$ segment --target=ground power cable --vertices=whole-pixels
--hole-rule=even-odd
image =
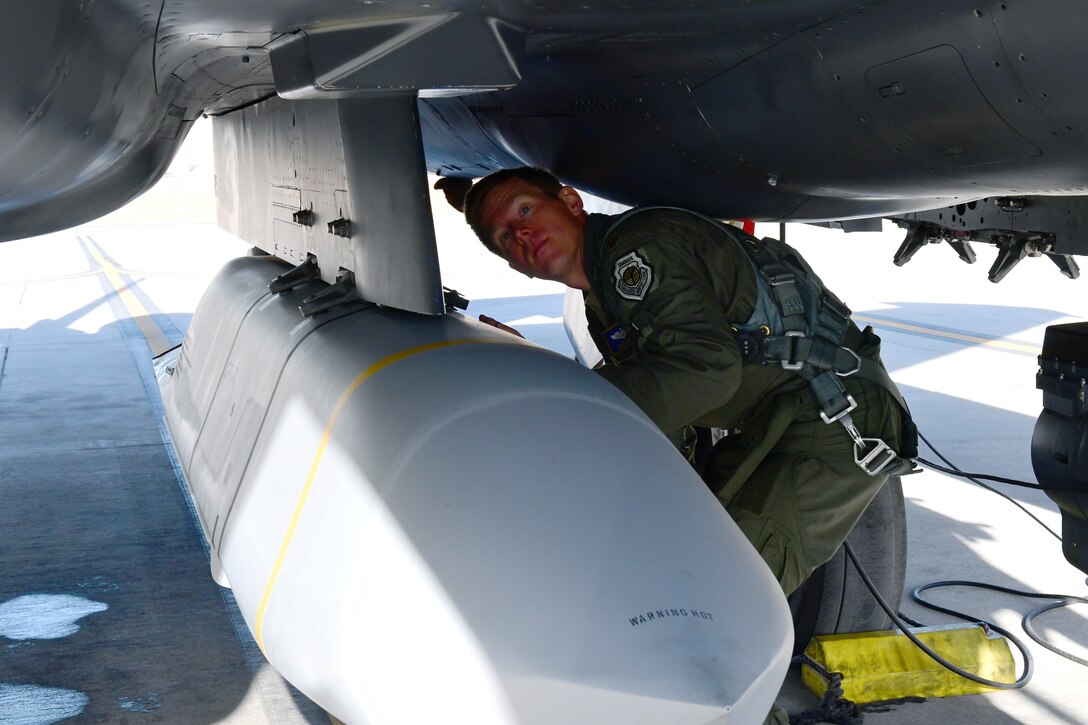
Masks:
[[[913,590],[912,598],[922,606],[970,621],[974,619],[960,612],[944,607],[922,597],[921,593],[930,589],[955,586],[985,589],[1027,598],[1056,600],[1031,610],[1024,616],[1021,623],[1024,630],[1034,641],[1049,650],[1065,658],[1084,666],[1088,666],[1088,661],[1064,651],[1041,638],[1034,629],[1033,622],[1037,616],[1051,610],[1079,603],[1088,603],[1088,598],[1071,595],[1031,592],[997,585],[965,580],[948,580],[921,585]]]
[[[970,673],[950,663],[918,639],[906,626],[923,627],[922,623],[893,611],[864,569],[849,543],[844,541],[844,550],[865,585],[888,617],[911,641],[929,657],[951,671],[974,682],[999,689],[1018,689],[1026,685],[1032,677],[1034,661],[1023,642],[1006,630],[992,623],[937,604],[923,597],[922,593],[931,589],[955,586],[985,589],[1028,598],[1055,600],[1025,613],[1021,623],[1023,630],[1033,641],[1054,653],[1083,666],[1088,666],[1088,661],[1062,650],[1041,637],[1034,628],[1034,619],[1047,612],[1078,603],[1088,603],[1088,598],[1073,595],[1030,592],[981,582],[965,580],[950,580],[934,582],[916,587],[910,596],[920,605],[978,625],[988,633],[994,631],[1004,636],[1016,646],[1023,658],[1024,668],[1022,675],[1013,683],[996,682]],[[1046,490],[1042,485],[1002,477],[963,472],[937,449],[919,431],[919,437],[949,468],[942,467],[919,458],[922,464],[931,469],[965,478],[1014,504],[1060,542],[1062,537],[1010,496],[978,480],[983,479],[1030,488]]]
[[[964,678],[995,689],[1020,689],[1030,682],[1034,669],[1034,659],[1025,644],[1008,631],[990,622],[972,617],[944,608],[939,610],[981,626],[985,632],[994,631],[1004,636],[1015,645],[1020,652],[1023,660],[1023,671],[1020,677],[1012,683],[1002,682],[987,679],[965,670],[946,660],[918,638],[881,595],[861,564],[849,543],[844,541],[845,552],[852,562],[859,575],[885,613],[900,630],[907,637],[925,654],[942,666]],[[916,596],[917,589],[911,595]],[[921,602],[925,606],[932,606]],[[935,585],[923,585],[929,587]]]
[[[1034,621],[1036,617],[1052,610],[1079,603],[1088,603],[1088,599],[1074,595],[1058,594],[1042,594],[978,582],[958,581],[960,582],[938,582],[917,588],[912,595],[914,599],[924,606],[940,611],[944,611],[920,597],[920,593],[930,588],[955,585],[989,589],[1023,597],[1053,599],[1057,601],[1039,607],[1027,613],[1022,620],[1022,628],[1035,642],[1058,655],[1084,666],[1088,666],[1088,660],[1076,656],[1059,648],[1042,638],[1034,628]],[[1024,481],[1004,477],[965,473],[938,450],[920,431],[919,437],[949,468],[945,468],[919,459],[926,466],[939,471],[966,478],[981,487],[1004,498],[1016,506],[1060,542],[1063,538],[1015,499],[1001,491],[981,482],[978,478],[1024,487],[1045,490],[1063,490],[1050,488]],[[963,616],[958,613],[950,612],[955,616]]]
[[[919,438],[946,464],[946,468],[920,458],[919,462],[930,469],[951,475],[962,477],[991,492],[1004,498],[1022,511],[1060,542],[1063,538],[1019,502],[1007,494],[982,482],[980,479],[985,479],[1016,486],[1048,490],[1037,483],[1033,484],[1028,482],[982,474],[966,473],[956,466],[946,457],[919,431]]]

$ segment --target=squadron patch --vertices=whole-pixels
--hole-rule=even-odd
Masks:
[[[616,283],[616,290],[624,299],[639,301],[643,299],[652,282],[652,269],[635,251],[617,259],[614,269],[614,276]]]

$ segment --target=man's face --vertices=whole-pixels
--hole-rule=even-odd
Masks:
[[[484,201],[480,218],[493,246],[514,270],[533,277],[563,282],[573,287],[579,287],[578,280],[585,277],[582,262],[585,216],[582,212],[582,199],[572,187],[562,187],[557,198],[520,179],[511,179],[493,189]]]

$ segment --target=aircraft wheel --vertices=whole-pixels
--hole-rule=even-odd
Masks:
[[[831,560],[819,568],[788,598],[796,629],[794,655],[801,653],[813,635],[883,630],[891,628],[892,624],[857,573],[841,546]],[[865,570],[885,599],[893,607],[898,608],[904,589],[907,550],[905,508],[900,477],[890,477],[875,497],[847,539]]]

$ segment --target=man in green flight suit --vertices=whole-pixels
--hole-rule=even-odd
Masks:
[[[524,168],[495,172],[476,183],[463,199],[467,221],[486,246],[524,275],[558,281],[583,291],[591,334],[608,363],[597,371],[632,399],[668,435],[694,425],[735,431],[715,447],[702,465],[703,477],[775,575],[787,596],[835,553],[890,472],[910,467],[896,452],[912,456],[897,393],[879,363],[879,340],[868,328],[863,334],[849,319],[849,310],[843,307],[842,338],[825,356],[839,354],[827,376],[852,406],[842,421],[829,416],[799,364],[770,364],[762,354],[765,332],[742,331],[760,304],[759,272],[742,245],[762,243],[692,211],[653,207],[618,217],[585,213],[579,193],[544,170]],[[869,446],[874,456],[859,463]]]

